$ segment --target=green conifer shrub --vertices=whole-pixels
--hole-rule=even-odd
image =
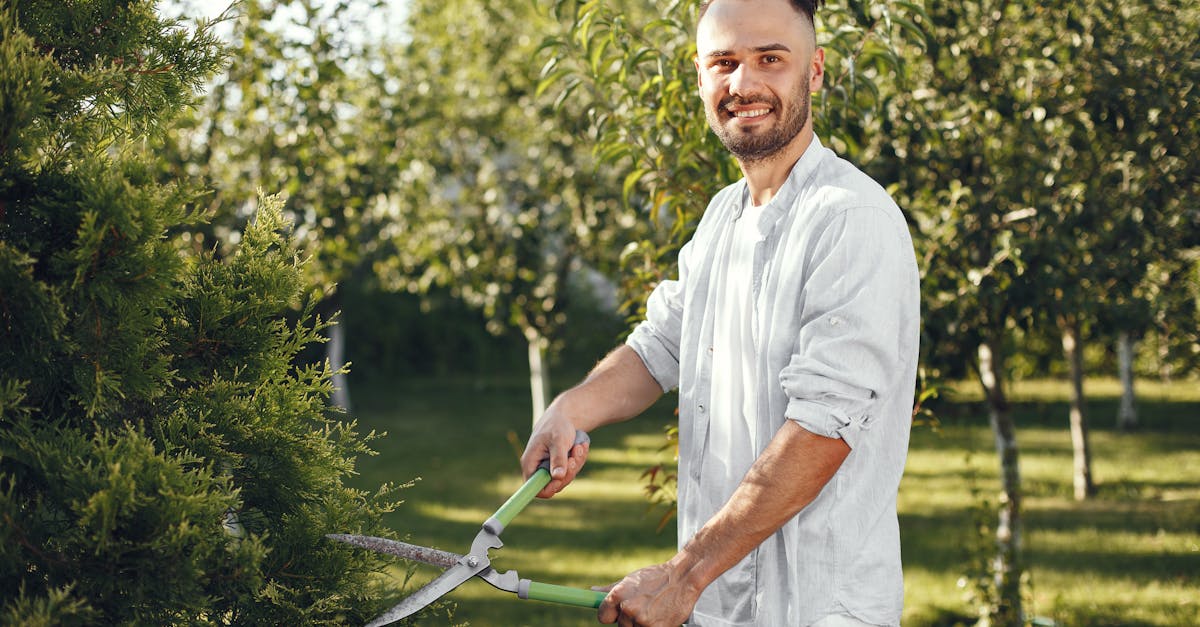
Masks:
[[[331,370],[324,364],[303,364],[297,357],[330,322],[314,316],[300,261],[276,200],[265,196],[234,253],[222,258],[187,247],[181,236],[203,218],[188,210],[198,193],[187,180],[163,185],[139,142],[168,123],[224,61],[220,44],[204,25],[193,28],[158,17],[154,1],[102,0],[83,2],[0,0],[0,624],[190,625],[195,624],[282,625],[361,623],[382,609],[376,574],[389,563],[378,556],[335,545],[322,536],[332,531],[382,534],[381,515],[393,508],[394,486],[367,493],[344,485],[374,434],[359,435],[352,421],[329,408]]]

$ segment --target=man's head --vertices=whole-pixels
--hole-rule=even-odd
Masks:
[[[811,93],[820,88],[824,74],[824,53],[816,44],[812,13],[820,2],[793,0],[712,0],[703,4],[697,30],[697,68],[701,94],[710,126],[726,146],[743,165],[783,158],[797,159],[811,140],[812,132],[810,113]]]
[[[815,25],[815,12],[821,5],[825,4],[825,0],[789,0],[795,10],[806,17],[811,25]],[[705,0],[700,4],[699,13],[700,18],[703,18],[709,7],[715,0]]]

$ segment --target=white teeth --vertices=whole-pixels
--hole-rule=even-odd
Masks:
[[[750,110],[738,111],[734,112],[734,116],[741,118],[755,117],[765,115],[769,112],[769,109],[761,109],[757,110]]]

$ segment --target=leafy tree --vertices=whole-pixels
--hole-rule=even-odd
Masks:
[[[550,396],[546,355],[561,343],[571,279],[587,269],[613,275],[622,245],[642,226],[619,202],[611,176],[595,167],[586,133],[586,110],[567,101],[556,111],[553,101],[538,92],[538,68],[533,62],[543,34],[561,30],[561,24],[532,3],[497,3],[477,0],[417,1],[409,3],[410,40],[393,58],[389,74],[405,77],[406,115],[404,158],[408,164],[394,199],[397,206],[394,267],[380,273],[397,279],[397,288],[421,292],[444,285],[457,297],[484,312],[493,333],[516,328],[528,343],[534,420],[540,415]]]
[[[1193,64],[1199,47],[1187,34],[1200,26],[1195,9],[1180,11],[1166,3],[1144,0],[1114,7],[1092,3],[1073,3],[1057,8],[1066,18],[1054,55],[1062,86],[1042,96],[1047,116],[1064,121],[1057,128],[1071,148],[1070,156],[1051,170],[1059,186],[1079,189],[1078,202],[1039,217],[1039,265],[1056,269],[1039,277],[1053,298],[1049,305],[1062,336],[1073,384],[1070,418],[1075,449],[1075,497],[1082,500],[1094,492],[1083,407],[1082,346],[1088,329],[1138,335],[1149,323],[1153,304],[1145,298],[1144,283],[1152,264],[1173,263],[1188,246],[1188,198],[1200,190],[1200,171],[1188,155],[1200,146],[1193,117],[1200,98],[1194,87],[1199,71]],[[1174,292],[1180,285],[1168,285],[1163,287]]]
[[[197,246],[229,246],[256,209],[258,188],[277,189],[285,199],[284,212],[296,226],[296,240],[308,261],[304,268],[321,293],[317,311],[327,318],[344,308],[340,284],[371,280],[374,260],[389,253],[384,233],[393,227],[392,214],[383,200],[394,187],[403,164],[404,95],[394,78],[382,72],[381,43],[364,37],[365,22],[383,12],[381,0],[349,0],[330,4],[312,0],[244,0],[236,5],[238,14],[230,35],[232,58],[226,73],[213,82],[210,96],[161,148],[169,155],[167,176],[196,175],[215,191],[205,199],[214,216],[211,226],[194,234]],[[340,371],[347,342],[342,325],[328,327],[327,357]],[[351,405],[347,381],[339,371],[335,373],[335,402],[346,409]]]
[[[1118,351],[1127,353],[1120,373],[1126,382],[1118,427],[1129,428],[1135,425],[1132,384],[1133,342],[1153,331],[1157,317],[1167,335],[1180,339],[1177,348],[1188,354],[1196,344],[1194,252],[1200,243],[1200,219],[1193,200],[1200,192],[1200,164],[1190,157],[1200,146],[1200,124],[1195,113],[1200,104],[1200,68],[1195,63],[1200,47],[1191,35],[1200,27],[1200,7],[1144,0],[1118,7],[1096,6],[1090,3],[1074,9],[1082,31],[1074,74],[1082,96],[1076,102],[1090,124],[1078,126],[1078,142],[1090,150],[1094,162],[1085,169],[1089,206],[1107,221],[1081,238],[1092,254],[1088,262],[1098,270],[1092,293],[1100,297],[1095,326],[1097,336],[1110,342],[1115,335]],[[1184,306],[1168,317],[1159,314],[1174,303]]]
[[[154,1],[114,0],[80,4],[0,1],[0,271],[0,617],[11,624],[321,624],[362,621],[379,608],[371,577],[386,564],[380,557],[331,546],[322,536],[333,529],[379,532],[392,488],[368,494],[343,485],[369,441],[327,406],[331,372],[327,365],[297,363],[296,357],[327,325],[302,298],[308,286],[278,203],[268,198],[229,254],[195,253],[179,237],[202,217],[187,209],[198,193],[190,182],[158,183],[155,165],[140,145],[172,120],[225,59],[208,23],[192,27],[156,16]]]
[[[1007,393],[1013,331],[1031,328],[1043,298],[1035,274],[1054,272],[1055,267],[1030,262],[1038,245],[1038,216],[1057,216],[1060,209],[1078,207],[1079,186],[1055,185],[1056,166],[1071,158],[1071,147],[1057,131],[1064,121],[1045,112],[1044,94],[1055,90],[1061,75],[1055,59],[1042,51],[1053,47],[1064,17],[1038,5],[984,0],[954,5],[927,2],[929,42],[924,54],[915,56],[909,67],[913,89],[894,100],[890,116],[910,129],[893,137],[893,151],[908,167],[895,169],[897,201],[916,215],[921,233],[915,240],[922,263],[923,314],[930,366],[957,369],[955,362],[968,364],[982,385],[1001,469],[1001,493],[992,584],[980,600],[979,614],[993,624],[1020,625],[1024,619],[1021,600],[1022,560],[1021,484],[1017,438]]]

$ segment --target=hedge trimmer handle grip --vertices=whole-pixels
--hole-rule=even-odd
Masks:
[[[503,530],[546,486],[550,481],[549,458],[543,460],[533,475],[484,523],[483,528],[489,532],[498,536]],[[584,431],[577,430],[574,445],[590,443],[590,439]]]
[[[581,607],[598,608],[607,595],[606,591],[602,592],[535,582],[522,578],[518,587],[518,597],[522,599],[529,599]]]

